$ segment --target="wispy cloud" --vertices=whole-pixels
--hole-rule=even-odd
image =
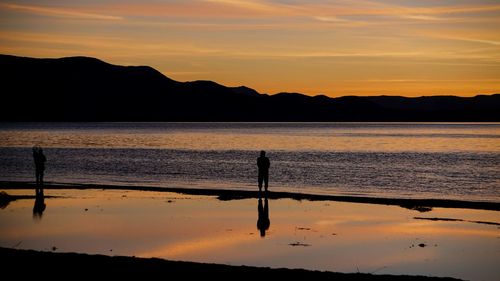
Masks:
[[[114,56],[121,54],[128,54],[132,57],[138,55],[159,56],[171,57],[180,56],[222,56],[224,53],[223,49],[200,46],[187,42],[182,43],[165,40],[158,40],[142,41],[131,38],[125,38],[108,36],[69,34],[59,34],[26,32],[8,32],[0,31],[0,37],[5,42],[19,43],[25,45],[39,46],[48,45],[54,45],[58,47],[64,47],[73,49],[73,52],[81,53],[87,50],[94,50],[100,53],[110,53]]]
[[[77,10],[60,8],[56,7],[48,7],[29,5],[7,4],[0,4],[0,9],[6,9],[35,14],[54,17],[75,18],[83,19],[106,20],[122,20],[123,18],[119,16],[109,15],[94,13],[84,12]]]
[[[446,36],[442,36],[441,38],[453,40],[456,40],[470,42],[486,44],[491,45],[500,46],[500,41],[491,40],[487,40],[474,38],[456,37],[451,37],[453,36],[448,37]]]
[[[312,58],[344,58],[365,57],[395,57],[393,58],[400,57],[415,57],[422,56],[424,53],[416,52],[369,52],[371,51],[365,52],[324,52],[318,51],[320,52],[295,52],[287,53],[285,52],[280,54],[278,53],[273,56],[293,57]]]
[[[442,7],[438,7],[432,8],[434,7],[424,8],[414,8],[414,13],[429,14],[443,14],[466,13],[474,13],[483,12],[500,11],[500,5],[476,5],[460,6]]]
[[[345,9],[332,10],[332,14],[339,15],[388,15],[403,16],[407,15],[409,16],[413,15],[417,16],[426,15],[436,15],[457,14],[476,13],[485,12],[500,11],[500,5],[473,5],[451,6],[442,6],[420,7],[412,7],[395,5],[383,4],[364,8],[363,5],[346,7]],[[322,8],[326,8],[329,6],[325,6]]]
[[[471,93],[479,91],[497,91],[498,82],[487,79],[499,76],[500,52],[500,36],[497,30],[500,23],[500,2],[488,1],[423,1],[416,5],[406,5],[407,1],[365,0],[193,0],[171,1],[144,0],[112,1],[88,1],[84,0],[58,1],[53,4],[40,4],[36,1],[6,0],[0,2],[0,52],[32,56],[86,55],[107,59],[115,63],[134,62],[155,66],[160,70],[175,70],[174,75],[194,80],[201,78],[234,83],[246,82],[266,93],[278,88],[296,91],[313,87],[315,92],[329,92],[330,86],[340,93],[356,91],[374,93],[373,84],[384,91],[384,82],[391,83],[395,93],[399,88],[411,94],[418,92],[435,93],[435,86],[459,93]],[[332,84],[332,76],[345,81]],[[424,78],[434,78],[440,81],[420,81]],[[378,82],[369,78],[388,78]],[[197,62],[200,66],[192,66],[187,62]],[[465,79],[454,82],[457,77]]]
[[[493,46],[500,46],[500,35],[496,32],[483,29],[478,30],[476,29],[462,29],[458,30],[446,29],[436,29],[432,30],[422,30],[415,32],[416,35],[433,39],[448,40],[467,42],[476,43]],[[499,54],[497,48],[497,53]]]
[[[410,15],[405,15],[401,16],[401,18],[406,19],[416,20],[431,21],[440,21],[447,20],[447,18],[433,16],[425,15],[418,15],[412,14]]]
[[[352,22],[352,20],[349,20],[337,17],[338,16],[314,16],[313,18],[319,21],[328,22],[339,23]]]
[[[495,12],[500,12],[500,4],[491,5],[483,4],[484,5],[438,6],[412,7],[369,1],[341,1],[334,4],[310,5],[305,4],[303,9],[297,10],[307,14],[317,20],[325,22],[339,23],[348,21],[362,23],[357,26],[376,25],[388,25],[402,23],[397,20],[407,20],[414,23],[425,22],[447,23],[448,22],[493,22],[498,21],[498,16],[488,16],[478,15],[478,13]],[[460,13],[460,17],[453,17],[450,15],[456,15]],[[359,18],[365,19],[361,22]],[[352,20],[356,18],[359,20]]]
[[[390,83],[419,83],[426,82],[424,83],[434,82],[432,83],[439,82],[445,82],[443,83],[452,82],[464,82],[464,79],[366,79],[361,81],[367,82],[371,82]],[[465,79],[468,82],[500,82],[500,79]],[[357,80],[355,81],[359,81],[361,80]]]
[[[265,11],[267,11],[275,7],[275,5],[272,5],[265,2],[260,1],[256,1],[234,0],[204,0],[204,2],[214,3],[218,4],[229,5],[247,9]]]
[[[93,7],[101,9],[99,10],[112,11],[124,15],[142,17],[160,17],[183,18],[190,18],[194,17],[198,18],[255,18],[296,15],[295,10],[302,9],[301,7],[276,3],[261,1],[223,0],[200,0],[198,1],[187,1],[159,2],[137,1],[137,3],[123,3],[101,4]]]
[[[7,9],[30,13],[56,17],[67,17],[104,20],[120,20],[124,17],[116,14],[122,14],[134,16],[201,17],[208,16],[228,18],[252,16],[307,17],[326,22],[349,22],[353,20],[344,17],[355,16],[391,16],[413,20],[434,21],[446,20],[445,16],[452,14],[461,14],[491,12],[500,11],[500,5],[472,5],[450,6],[412,7],[388,4],[370,1],[343,1],[319,4],[311,2],[285,4],[280,2],[264,1],[230,0],[204,0],[200,1],[192,1],[169,3],[107,4],[92,6],[94,10],[107,11],[105,14],[82,10],[78,8],[71,9],[62,7],[13,4],[6,3],[0,4],[0,9]]]

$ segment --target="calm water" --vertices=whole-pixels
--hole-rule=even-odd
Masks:
[[[320,201],[281,199],[268,201],[269,226],[263,237],[257,227],[259,199],[220,201],[215,198],[162,192],[144,192],[117,190],[45,190],[53,198],[45,198],[46,208],[42,216],[33,216],[34,200],[16,200],[0,211],[0,246],[49,251],[166,258],[176,260],[272,267],[302,268],[346,272],[439,276],[448,276],[477,281],[499,281],[500,233],[498,225],[479,223],[475,221],[500,223],[500,212],[494,211],[442,208],[434,208],[429,212],[421,213],[396,206]],[[33,190],[6,190],[10,194],[33,194]],[[419,219],[414,218],[452,218],[458,221]]]
[[[266,150],[271,161],[270,189],[310,193],[347,194],[392,197],[416,197],[453,198],[492,201],[500,202],[500,123],[494,123],[325,123],[42,123],[1,123],[0,128],[0,180],[33,181],[34,167],[31,151],[32,145],[42,145],[47,157],[46,181],[66,183],[95,183],[129,185],[169,186],[213,188],[256,189],[256,159],[260,150]]]

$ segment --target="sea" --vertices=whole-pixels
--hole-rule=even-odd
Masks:
[[[42,147],[47,159],[44,181],[55,184],[92,184],[219,189],[258,190],[256,160],[262,150],[266,151],[271,163],[269,190],[317,194],[402,198],[432,198],[500,202],[500,123],[282,123],[162,123],[135,123],[0,123],[0,181],[34,181],[33,145]]]

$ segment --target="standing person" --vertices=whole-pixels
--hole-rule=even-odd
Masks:
[[[41,147],[33,147],[33,155],[35,166],[36,185],[38,186],[42,186],[43,185],[43,181],[45,166],[46,158]]]
[[[264,181],[265,189],[266,193],[268,189],[269,169],[270,165],[270,161],[268,157],[265,156],[266,152],[262,150],[260,153],[260,157],[257,158],[258,174],[258,180],[259,192],[263,191],[262,190],[262,185]]]

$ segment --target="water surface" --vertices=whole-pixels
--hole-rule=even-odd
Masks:
[[[263,236],[257,227],[259,218],[258,199],[220,201],[213,197],[182,195],[173,193],[112,190],[45,190],[46,195],[63,197],[45,199],[46,209],[41,216],[33,216],[34,200],[16,200],[0,211],[0,246],[61,252],[73,252],[150,257],[159,257],[167,259],[229,264],[312,269],[333,271],[436,276],[448,276],[471,280],[497,280],[500,275],[498,264],[500,257],[500,214],[494,211],[436,208],[424,213],[393,206],[321,201],[299,201],[288,199],[268,200],[269,225]],[[463,221],[439,221],[416,219],[414,217],[458,219]],[[33,190],[7,190],[12,194],[33,194]],[[474,221],[495,222],[498,225],[479,223]]]
[[[1,123],[0,128],[0,180],[32,181],[34,171],[31,148],[34,144],[44,146],[47,159],[46,181],[69,183],[88,183],[213,188],[256,189],[256,160],[260,150],[266,150],[271,160],[271,189],[296,192],[420,198],[445,198],[490,201],[500,202],[500,124],[496,123]]]

